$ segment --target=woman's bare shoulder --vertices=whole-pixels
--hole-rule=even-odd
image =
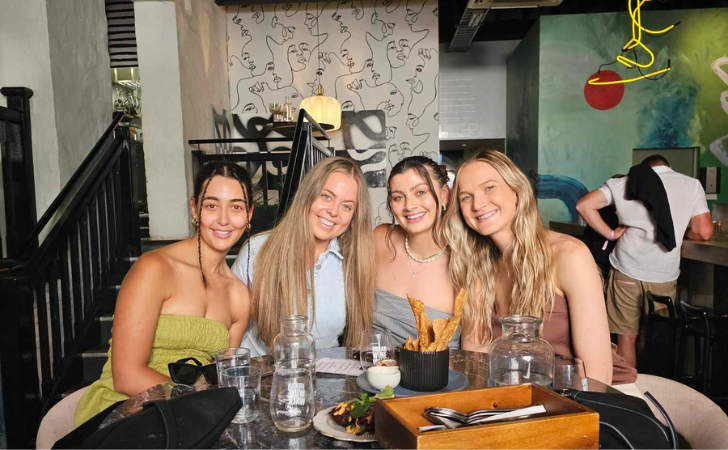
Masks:
[[[557,260],[565,257],[568,258],[572,256],[580,257],[585,255],[591,255],[585,244],[580,240],[572,236],[552,231],[549,231],[549,237],[554,257]]]

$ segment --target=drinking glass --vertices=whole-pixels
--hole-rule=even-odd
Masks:
[[[222,373],[221,387],[232,387],[237,388],[243,405],[231,422],[233,423],[242,424],[251,422],[257,418],[259,414],[258,407],[260,396],[260,388],[261,372],[258,367],[248,366],[227,367]]]
[[[585,369],[583,361],[575,357],[555,356],[554,379],[554,390],[565,389],[587,390],[588,386]]]
[[[250,366],[250,349],[239,347],[237,348],[230,348],[218,350],[215,354],[215,358],[218,377],[218,385],[222,386],[222,374],[227,368],[236,367],[241,367]]]
[[[270,412],[272,421],[277,428],[285,432],[297,432],[308,428],[312,421],[315,413],[315,405],[313,380],[311,371],[306,368],[287,368],[282,365],[278,365],[273,376],[270,401]]]
[[[362,369],[365,370],[369,367],[376,364],[379,360],[394,359],[394,350],[393,339],[390,332],[385,330],[383,331],[368,329],[363,331],[360,342],[359,349],[359,357]]]

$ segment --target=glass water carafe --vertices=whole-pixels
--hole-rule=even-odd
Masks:
[[[541,318],[530,316],[514,315],[505,317],[500,319],[503,335],[499,338],[494,340],[489,347],[489,363],[488,380],[490,386],[516,385],[530,383],[551,387],[553,382],[554,366],[554,353],[550,344],[539,337],[539,328],[542,322]]]
[[[280,321],[281,329],[280,333],[275,338],[273,344],[273,354],[276,367],[283,365],[289,368],[294,368],[303,367],[315,372],[316,353],[314,336],[308,332],[308,318],[304,315],[283,316]]]

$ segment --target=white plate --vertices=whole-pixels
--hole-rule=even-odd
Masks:
[[[351,434],[346,432],[345,428],[336,423],[330,415],[330,411],[334,409],[335,405],[318,412],[313,420],[313,427],[325,436],[344,441],[359,442],[375,442],[377,438],[372,434],[366,434],[359,436]]]

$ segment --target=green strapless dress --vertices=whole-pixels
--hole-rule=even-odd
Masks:
[[[168,364],[187,357],[194,357],[203,364],[210,364],[216,351],[229,346],[229,332],[223,323],[202,317],[173,315],[160,315],[149,359],[148,367],[164,375],[169,377]],[[110,341],[110,347],[107,361],[103,369],[100,379],[93,383],[81,399],[76,409],[74,418],[75,426],[78,426],[116,402],[128,399],[126,395],[115,391],[112,375],[111,356],[113,348]]]

